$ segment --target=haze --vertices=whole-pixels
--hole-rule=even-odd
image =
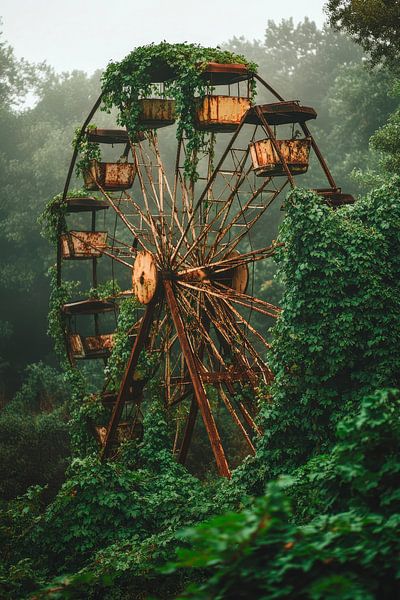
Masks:
[[[250,40],[263,38],[268,19],[278,21],[292,17],[296,23],[307,16],[319,25],[324,22],[323,7],[326,0],[310,0],[306,3],[300,3],[296,0],[284,0],[280,2],[268,0],[204,0],[200,1],[186,0],[172,0],[168,2],[157,0],[150,2],[131,0],[70,0],[66,2],[43,0],[3,0],[0,12],[3,22],[2,28],[4,38],[14,47],[16,55],[33,62],[45,61],[59,71],[70,71],[76,69],[92,72],[98,68],[104,68],[110,60],[119,60],[136,46],[164,40],[171,42],[196,42],[206,45],[216,45],[233,37],[242,35]]]

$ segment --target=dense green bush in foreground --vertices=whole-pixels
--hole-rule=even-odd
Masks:
[[[268,485],[267,494],[242,513],[227,513],[184,533],[184,539],[189,548],[179,550],[179,560],[168,569],[175,572],[177,568],[205,569],[206,582],[191,586],[182,597],[194,599],[301,598],[323,599],[332,598],[353,600],[364,598],[392,599],[396,597],[400,582],[400,542],[398,536],[400,524],[400,397],[398,392],[382,391],[363,399],[357,413],[340,421],[337,428],[337,443],[329,454],[313,458],[289,478],[282,478]]]
[[[21,389],[0,413],[0,501],[9,500],[25,492],[30,485],[47,485],[46,497],[54,496],[63,481],[69,453],[69,437],[66,406],[67,391],[61,374],[42,363],[29,365],[26,371],[26,380]]]

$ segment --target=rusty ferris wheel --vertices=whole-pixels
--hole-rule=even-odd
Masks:
[[[143,352],[156,354],[161,388],[166,406],[172,411],[182,406],[173,449],[179,461],[185,463],[197,420],[201,415],[220,476],[230,476],[225,440],[221,436],[214,413],[215,398],[228,412],[249,453],[254,453],[255,437],[261,433],[256,421],[254,394],[240,394],[244,389],[256,392],[261,382],[268,383],[274,378],[264,357],[269,346],[262,329],[252,324],[250,316],[256,314],[263,318],[277,318],[281,309],[249,292],[249,270],[274,254],[275,242],[255,248],[248,240],[282,191],[296,185],[294,178],[307,172],[310,152],[314,153],[328,187],[315,189],[333,206],[354,201],[338,188],[306,123],[317,116],[315,110],[296,101],[286,101],[257,74],[250,73],[244,64],[209,63],[201,68],[210,92],[196,104],[196,128],[214,142],[215,151],[198,156],[199,176],[196,181],[185,177],[184,168],[190,152],[184,134],[176,142],[174,166],[166,157],[162,138],[176,120],[174,101],[168,98],[152,97],[140,99],[140,119],[143,132],[132,140],[125,129],[93,129],[90,124],[101,103],[101,95],[81,128],[80,138],[96,143],[124,147],[123,160],[116,162],[92,161],[85,175],[85,188],[95,194],[85,197],[71,197],[68,192],[77,154],[73,155],[64,191],[68,214],[90,215],[90,227],[61,231],[58,240],[58,283],[62,281],[65,261],[85,261],[91,265],[92,288],[98,285],[98,262],[105,259],[128,273],[131,286],[123,293],[101,300],[91,297],[63,305],[62,312],[68,356],[73,367],[82,359],[106,360],[112,350],[114,333],[100,333],[102,314],[115,310],[121,297],[133,294],[144,309],[130,331],[131,348],[124,375],[117,392],[112,391],[106,378],[100,396],[109,413],[108,422],[99,434],[102,455],[106,458],[115,455],[119,439],[136,434],[146,380],[137,376],[138,364]],[[272,96],[270,104],[252,104],[249,97],[249,82],[254,78],[258,86]],[[116,230],[97,231],[98,214],[112,213],[122,233],[117,237]],[[74,325],[80,316],[93,322],[94,335],[83,335]],[[159,69],[152,76],[152,83],[162,83],[168,74]],[[282,136],[281,131],[297,126],[302,136]]]

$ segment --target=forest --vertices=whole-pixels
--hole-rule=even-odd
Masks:
[[[116,458],[102,461],[92,425],[105,414],[92,399],[100,374],[87,363],[79,371],[67,362],[58,312],[62,303],[72,300],[79,287],[56,286],[54,232],[60,223],[61,197],[73,149],[79,145],[79,129],[106,82],[108,109],[99,115],[98,127],[111,127],[122,88],[111,87],[123,70],[123,63],[111,63],[105,71],[56,73],[49,64],[33,64],[19,58],[2,34],[0,44],[0,300],[0,599],[149,599],[238,600],[243,599],[380,600],[397,598],[400,581],[400,251],[400,7],[399,2],[330,0],[325,7],[327,23],[321,28],[306,17],[302,22],[266,20],[263,41],[234,37],[209,55],[216,62],[236,62],[225,57],[243,57],[284,97],[316,109],[318,118],[309,126],[336,181],[356,202],[335,208],[307,187],[308,174],[291,190],[285,188],[262,227],[255,227],[253,243],[273,246],[273,258],[255,264],[252,286],[254,296],[279,307],[279,317],[264,323],[254,314],[255,336],[265,335],[271,382],[239,391],[257,405],[256,436],[249,444],[255,451],[248,457],[213,395],[210,403],[229,442],[232,471],[220,478],[204,427],[197,427],[186,465],[171,452],[175,423],[164,402],[157,362],[145,355],[137,370],[147,373],[141,438],[124,441]],[[139,305],[129,297],[120,303],[115,348],[104,370],[119,388],[132,346],[132,330]],[[173,169],[175,130],[166,132],[166,167]],[[200,155],[205,145],[182,118],[184,133]],[[131,133],[137,125],[134,111],[119,122]],[[193,163],[184,165],[185,177],[202,179]],[[79,171],[72,174],[71,190],[82,188]],[[110,282],[97,295],[99,300],[110,297]],[[255,102],[267,102],[263,88]]]

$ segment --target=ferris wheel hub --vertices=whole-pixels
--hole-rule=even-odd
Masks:
[[[138,300],[142,304],[149,304],[156,292],[159,279],[159,274],[156,263],[155,258],[152,253],[145,251],[138,252],[133,266],[132,275],[132,285],[133,291]]]

